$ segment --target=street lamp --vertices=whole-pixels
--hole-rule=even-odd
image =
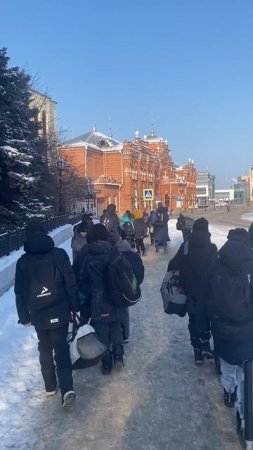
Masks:
[[[59,175],[59,200],[58,211],[59,215],[63,214],[64,212],[63,204],[62,199],[62,173],[64,169],[65,165],[65,161],[62,159],[58,159],[57,162],[57,167]]]
[[[91,185],[91,179],[89,177],[85,175],[84,178],[86,179],[87,185],[86,191],[87,195],[87,209],[89,210],[90,205],[90,201]]]

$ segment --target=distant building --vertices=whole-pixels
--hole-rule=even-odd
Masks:
[[[56,107],[57,103],[48,96],[38,92],[39,91],[31,90],[31,106],[35,106],[38,110],[38,114],[36,120],[41,123],[41,130],[40,132],[44,138],[48,139],[53,135],[57,135],[57,112]]]
[[[215,186],[215,176],[210,174],[208,171],[204,171],[206,172],[198,172],[197,174],[196,185],[196,194],[198,202],[198,206],[201,207],[205,207],[209,205],[209,202],[214,200]]]
[[[216,203],[221,202],[233,202],[234,200],[234,189],[215,189],[214,199]]]
[[[55,165],[57,157],[57,143],[58,135],[57,112],[57,103],[48,96],[34,90],[31,90],[31,107],[36,107],[38,111],[37,116],[33,119],[37,122],[40,123],[41,127],[39,133],[47,142],[50,152],[47,156],[48,161],[51,165]]]
[[[245,205],[249,203],[250,201],[250,190],[249,177],[245,177],[241,176],[242,177],[238,177],[238,179],[236,183],[234,183],[234,201],[235,205]]]
[[[90,184],[89,198],[84,200],[83,208],[93,204],[96,197],[96,209],[99,216],[109,203],[114,203],[119,213],[129,210],[151,210],[156,208],[160,201],[171,210],[178,208],[193,208],[196,202],[196,170],[192,160],[177,170],[173,162],[167,142],[155,134],[153,129],[150,134],[141,139],[136,131],[134,142],[128,141],[121,142],[96,130],[94,125],[93,130],[66,142],[60,150],[60,156],[76,169],[79,175]],[[144,192],[148,191],[148,197],[145,198]],[[149,198],[153,193],[153,199]]]
[[[245,175],[237,177],[237,182],[234,183],[234,200],[235,204],[252,204],[253,202],[253,166],[251,166],[249,170],[249,175]]]

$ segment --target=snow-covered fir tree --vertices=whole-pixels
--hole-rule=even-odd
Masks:
[[[22,224],[32,215],[45,212],[50,206],[45,207],[45,199],[49,200],[55,186],[55,178],[50,172],[44,157],[46,153],[45,148],[47,144],[38,134],[39,125],[34,119],[38,112],[30,107],[31,97],[30,91],[31,77],[18,67],[8,67],[8,60],[7,51],[4,47],[0,52],[0,206],[1,224],[11,228]]]

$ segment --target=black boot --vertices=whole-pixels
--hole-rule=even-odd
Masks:
[[[194,348],[194,353],[195,363],[196,365],[200,365],[203,364],[204,360],[203,359],[202,352],[200,348]]]
[[[124,351],[123,345],[117,344],[119,345],[113,345],[113,357],[114,365],[119,367],[123,365],[124,365],[123,357]]]
[[[112,355],[110,351],[111,350],[107,350],[105,354],[102,359],[102,371],[103,375],[109,375],[111,374],[112,366]]]

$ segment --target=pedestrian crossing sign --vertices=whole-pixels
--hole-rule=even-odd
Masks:
[[[154,194],[153,189],[143,189],[143,200],[146,201],[153,201],[154,199]]]

